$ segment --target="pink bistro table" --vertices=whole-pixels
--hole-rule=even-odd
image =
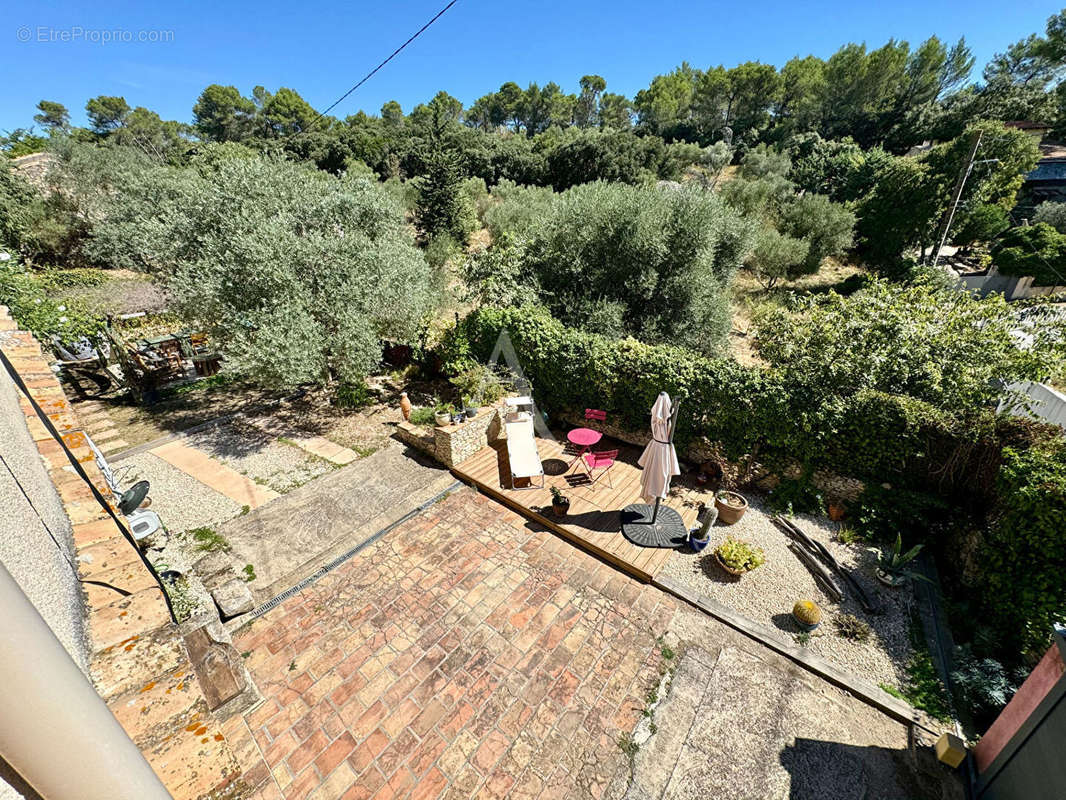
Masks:
[[[579,448],[578,453],[568,466],[573,466],[574,463],[581,459],[587,450],[598,443],[602,438],[602,433],[592,429],[580,427],[571,430],[567,434],[567,438],[570,443]]]

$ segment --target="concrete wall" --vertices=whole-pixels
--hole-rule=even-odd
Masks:
[[[1028,382],[1023,384],[1012,385],[1010,389],[1025,392],[1032,400],[1032,408],[1028,410],[1021,408],[1008,409],[1008,413],[1018,416],[1035,417],[1056,425],[1066,428],[1066,395],[1045,384]]]
[[[0,509],[0,558],[84,673],[88,668],[88,647],[84,625],[85,611],[81,586],[73,570],[74,550],[71,526],[55,488],[48,476],[38,451],[31,438],[18,404],[17,391],[6,372],[0,371]]]
[[[15,387],[6,371],[0,370],[0,520],[0,559],[82,671],[88,674],[89,649],[84,625],[85,611],[81,587],[71,566],[73,559],[72,529],[61,502],[26,426]],[[0,800],[37,797],[0,759]]]
[[[1002,275],[993,267],[985,273],[965,275],[958,275],[959,287],[969,292],[976,292],[982,297],[995,293],[1002,294],[1008,300],[1016,300],[1034,297],[1055,295],[1066,292],[1066,286],[1035,286],[1033,277],[1018,277]]]

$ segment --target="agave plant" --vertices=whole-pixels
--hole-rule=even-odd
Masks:
[[[896,539],[891,550],[882,551],[878,563],[880,571],[898,581],[908,578],[912,579],[929,581],[925,576],[909,568],[908,565],[916,558],[923,548],[924,544],[918,544],[903,553],[901,534],[897,533]]]

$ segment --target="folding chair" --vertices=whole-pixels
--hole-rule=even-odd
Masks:
[[[592,421],[605,422],[607,416],[605,411],[597,409],[585,408],[585,421]]]
[[[609,488],[613,488],[609,472],[616,461],[619,453],[619,449],[614,449],[596,452],[585,452],[582,461],[591,483],[595,484],[598,480],[606,476]]]

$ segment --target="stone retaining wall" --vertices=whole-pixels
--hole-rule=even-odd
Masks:
[[[485,406],[480,408],[476,417],[461,424],[430,427],[403,421],[397,425],[397,437],[402,441],[432,456],[438,461],[448,467],[454,466],[473,456],[479,450],[499,438],[501,431],[501,406]]]

